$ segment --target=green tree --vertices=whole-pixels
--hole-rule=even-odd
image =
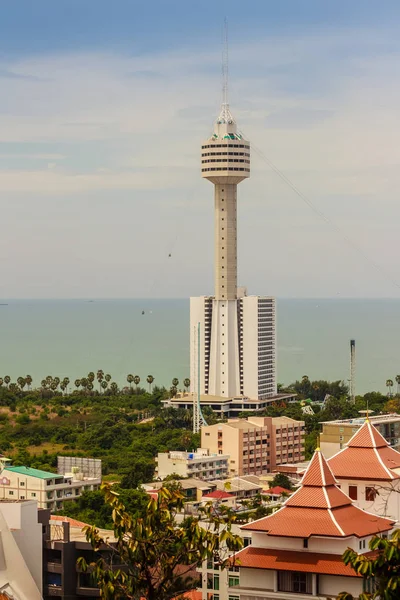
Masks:
[[[127,489],[136,489],[140,484],[152,481],[155,470],[155,463],[153,459],[139,458],[132,460],[130,468],[122,478],[121,483],[121,487]]]
[[[81,381],[80,379],[76,379],[74,383],[75,387],[78,389],[81,385]]]
[[[386,382],[386,388],[387,386],[389,390],[388,395],[390,397],[392,396],[393,380],[389,379],[387,379]]]
[[[400,375],[396,375],[395,380],[397,384],[397,395],[400,395]]]
[[[11,379],[9,375],[5,375],[7,376],[4,376],[4,383],[8,386],[9,386]]]
[[[31,375],[27,374],[29,375],[26,375],[25,380],[29,390],[30,390],[33,380]]]
[[[106,389],[107,391],[108,386],[108,382],[105,380],[104,379],[101,383],[101,387],[105,393]]]
[[[138,394],[138,388],[140,381],[140,377],[137,375],[135,375],[133,379],[134,382],[136,386],[136,394]]]
[[[132,389],[132,384],[134,380],[134,378],[133,374],[128,374],[127,377],[127,382],[129,383],[130,387],[131,391]]]
[[[226,565],[227,557],[221,556],[224,544],[231,551],[238,551],[242,546],[242,540],[231,532],[232,518],[218,518],[209,511],[207,515],[208,528],[201,527],[198,518],[192,518],[177,526],[176,516],[183,506],[184,496],[180,490],[161,489],[156,500],[150,499],[145,516],[136,520],[128,513],[116,493],[109,487],[103,486],[107,502],[113,507],[114,535],[118,542],[114,551],[119,558],[119,562],[125,565],[124,569],[114,569],[104,556],[89,566],[83,558],[78,559],[78,567],[85,571],[90,568],[105,600],[132,600],[140,598],[147,600],[170,600],[195,587],[198,582],[192,575],[194,566],[200,566],[204,560],[218,561],[223,569]],[[95,527],[86,526],[85,530],[86,536],[95,550],[108,543]]]
[[[105,380],[108,384],[111,380],[111,375],[107,373],[104,377]]]
[[[190,383],[191,383],[189,378],[185,378],[183,381],[183,384],[186,391],[188,391],[189,387],[190,387]]]
[[[390,538],[386,539],[379,536],[374,536],[369,543],[370,550],[375,554],[368,556],[364,554],[359,554],[352,549],[348,548],[343,555],[343,560],[346,565],[350,565],[356,572],[364,577],[366,581],[366,588],[371,590],[360,595],[358,600],[371,600],[375,599],[384,600],[398,600],[400,589],[400,530],[396,529],[392,534]],[[339,594],[338,600],[353,600],[353,596],[346,592]]]
[[[99,384],[99,390],[101,393],[102,387],[102,382],[104,379],[104,371],[102,370],[98,370],[96,376],[97,380]]]
[[[172,379],[172,387],[173,387],[177,388],[179,384],[179,379],[175,377],[175,378]]]
[[[147,378],[147,382],[149,385],[149,391],[151,394],[151,388],[154,381],[154,377],[152,375],[148,375]]]
[[[288,490],[292,490],[294,488],[293,487],[289,479],[285,474],[281,473],[277,473],[271,483],[271,487],[274,487],[279,486],[284,488]]]

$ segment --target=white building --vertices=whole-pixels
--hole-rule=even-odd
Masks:
[[[199,448],[196,452],[172,451],[165,453],[158,453],[157,464],[157,474],[160,479],[164,479],[168,476],[174,474],[184,477],[194,477],[205,481],[209,481],[226,478],[228,476],[229,456],[210,453],[208,449],[203,448]]]
[[[89,478],[78,472],[68,475],[61,475],[23,466],[6,466],[0,476],[0,500],[36,500],[39,508],[48,508],[54,511],[62,508],[66,500],[72,500],[81,496],[84,491],[92,491],[98,489],[101,483],[101,478]]]
[[[214,126],[214,133],[202,146],[202,176],[214,184],[214,210],[214,296],[203,296],[190,299],[191,373],[192,391],[198,393],[198,376],[200,380],[200,394],[224,398],[245,397],[256,399],[272,398],[276,393],[276,363],[275,298],[269,297],[247,296],[246,289],[237,287],[237,185],[250,176],[250,145],[237,130],[237,125],[231,114],[225,97],[220,114]]]
[[[1,501],[0,506],[0,597],[12,600],[42,600],[42,575],[43,571],[42,556],[42,527],[38,520],[37,503],[32,501]]]
[[[369,541],[374,535],[390,535],[395,521],[372,514],[353,505],[351,500],[336,484],[335,478],[321,452],[317,449],[302,480],[301,487],[286,500],[282,508],[271,515],[243,526],[242,531],[252,536],[252,544],[237,553],[233,560],[227,576],[222,583],[228,590],[221,595],[223,600],[227,597],[232,600],[305,600],[310,597],[335,598],[341,592],[346,591],[357,597],[364,591],[368,591],[368,582],[343,563],[342,556],[347,547],[364,554],[369,552]]]
[[[364,510],[393,519],[398,522],[400,521],[400,453],[390,446],[388,442],[368,418],[361,427],[357,430],[344,448],[329,459],[328,463],[340,485],[342,490],[353,500],[354,504]]]

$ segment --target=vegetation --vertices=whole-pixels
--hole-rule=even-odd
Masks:
[[[170,600],[198,586],[198,576],[194,568],[201,565],[204,560],[211,560],[218,563],[224,569],[229,555],[223,556],[223,546],[230,551],[238,551],[243,545],[240,537],[232,534],[231,527],[235,517],[218,517],[209,509],[205,517],[207,521],[207,528],[201,526],[198,518],[187,519],[180,525],[176,524],[175,516],[183,506],[184,496],[180,490],[163,488],[158,494],[157,500],[151,498],[142,517],[136,518],[128,511],[118,495],[108,486],[103,486],[106,503],[112,510],[113,527],[116,544],[110,544],[108,540],[103,538],[95,527],[85,527],[85,533],[95,551],[101,547],[108,546],[109,550],[108,556],[104,554],[95,562],[89,564],[82,558],[78,559],[78,567],[85,571],[89,570],[101,591],[101,595],[105,600],[134,599],[141,598],[145,600]],[[113,569],[113,563],[124,567]]]
[[[367,591],[359,596],[359,600],[371,600],[375,599],[386,600],[398,600],[400,592],[400,530],[395,530],[389,540],[379,536],[374,536],[369,544],[370,550],[375,553],[371,556],[366,556],[358,553],[351,549],[346,550],[343,556],[344,563],[351,566],[354,570],[365,578]],[[353,600],[353,596],[348,593],[341,593],[338,600]]]
[[[277,473],[271,483],[271,488],[273,488],[277,486],[279,486],[289,491],[293,489],[292,483],[286,475],[282,473]]]

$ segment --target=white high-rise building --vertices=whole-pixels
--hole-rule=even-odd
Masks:
[[[262,400],[276,395],[276,326],[275,299],[271,297],[248,296],[246,289],[237,287],[237,185],[250,176],[250,143],[239,134],[225,96],[220,115],[215,123],[213,135],[202,146],[202,176],[214,184],[214,256],[214,296],[192,297],[190,301],[191,371],[192,391],[197,392],[197,377],[200,377],[200,394],[226,398],[245,397]],[[198,324],[200,324],[200,339],[198,339]],[[198,354],[200,347],[200,361]]]

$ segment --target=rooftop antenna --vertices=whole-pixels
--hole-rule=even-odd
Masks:
[[[222,103],[221,112],[217,122],[224,123],[228,123],[230,124],[234,122],[234,120],[230,112],[229,106],[228,95],[229,66],[229,56],[228,33],[228,21],[226,16],[224,20],[223,33],[222,66]]]

